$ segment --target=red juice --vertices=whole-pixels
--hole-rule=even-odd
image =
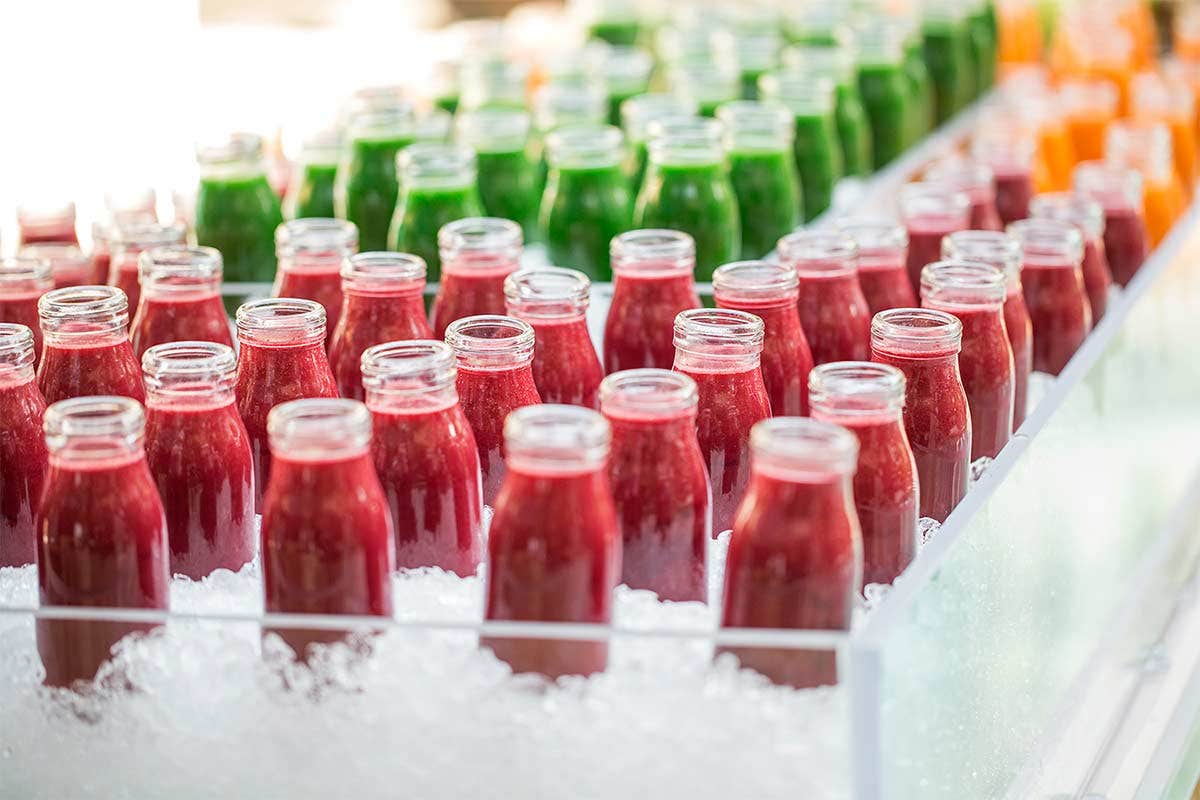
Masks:
[[[951,184],[927,182],[908,184],[902,188],[900,200],[901,212],[908,234],[907,270],[914,297],[919,294],[921,270],[928,264],[939,260],[942,256],[942,239],[953,233],[968,229],[969,223],[969,201],[968,196]]]
[[[267,426],[269,411],[280,403],[303,398],[337,398],[337,388],[324,350],[325,332],[324,309],[317,302],[301,299],[281,298],[251,301],[239,307],[236,317],[239,345],[236,386],[237,407],[250,439],[256,497],[256,509],[260,510],[272,463]]]
[[[1033,328],[1033,369],[1055,375],[1059,374],[1090,332],[1092,325],[1091,311],[1083,281],[1081,266],[1083,253],[1082,238],[1076,226],[1067,222],[1048,219],[1035,219],[1013,223],[1009,232],[1020,241],[1023,252],[1022,285]]]
[[[673,324],[676,316],[682,311],[701,307],[693,279],[695,264],[694,242],[687,233],[664,230],[637,230],[624,233],[612,239],[610,253],[614,276],[613,295],[606,320],[603,346],[605,371],[610,374],[619,371],[644,368],[669,369],[674,360]]]
[[[223,344],[196,341],[160,344],[148,350],[142,360],[147,390],[146,417],[146,457],[164,506],[167,525],[171,572],[199,580],[219,569],[238,570],[255,556],[255,545],[253,473],[249,437],[235,405],[236,358],[231,348]]]
[[[498,496],[489,536],[485,619],[490,620],[608,624],[612,614],[612,592],[621,572],[620,538],[612,496],[604,468],[609,446],[610,427],[596,411],[573,406],[543,405],[516,410],[504,424],[508,469]],[[607,641],[569,641],[486,637],[482,642],[517,673],[537,673],[553,680],[564,675],[588,675],[605,670],[608,652]]]
[[[336,329],[342,306],[342,281],[341,272],[344,260],[358,251],[358,231],[353,223],[342,220],[319,218],[306,218],[287,221],[275,230],[275,248],[278,267],[272,296],[307,299],[321,304],[326,313],[327,347]]]
[[[799,289],[798,304],[800,322],[811,349],[813,363],[819,364],[845,360],[866,360],[869,354],[870,330],[870,312],[858,280],[857,248],[853,240],[843,234],[808,231],[791,234],[781,239],[778,248],[779,261],[797,272]]]
[[[502,315],[506,312],[504,288],[505,278],[519,268],[523,249],[522,227],[511,221],[494,218],[467,218],[444,225],[438,233],[439,250],[442,270],[438,290],[431,312],[434,338],[443,338],[449,325],[456,320],[479,315]]]
[[[1010,172],[996,171],[996,206],[1001,222],[1005,225],[1028,217],[1030,203],[1035,193],[1032,175],[1029,171]]]
[[[515,409],[541,403],[531,367],[535,346],[535,334],[530,324],[514,318],[491,315],[480,315],[455,321],[447,328],[446,343],[454,350],[458,369],[456,384],[461,406],[474,435],[480,462],[484,504],[491,504],[496,498],[505,474],[504,433],[505,418]]]
[[[1037,145],[1033,138],[1019,129],[993,125],[979,129],[972,141],[970,152],[973,159],[990,167],[995,178],[995,204],[1000,220],[1005,226],[1028,217],[1030,203],[1035,193],[1033,174]]]
[[[989,165],[958,155],[952,155],[938,161],[925,172],[925,180],[951,184],[965,193],[969,200],[969,228],[973,230],[1002,231],[1003,224],[997,208],[997,191],[996,178]]]
[[[1129,283],[1149,255],[1149,246],[1145,223],[1141,214],[1136,209],[1105,209],[1105,222],[1104,246],[1113,275],[1113,281],[1123,286]]]
[[[438,567],[465,577],[475,574],[483,556],[482,495],[479,458],[473,433],[459,403],[455,386],[456,370],[453,352],[441,341],[401,341],[372,346],[363,356],[363,381],[374,428],[372,449],[375,466],[390,510],[396,539],[396,567],[401,568]]]
[[[749,448],[750,430],[756,422],[771,417],[770,404],[759,364],[764,340],[764,324],[758,317],[742,311],[697,309],[681,312],[675,323],[676,360],[673,368],[695,380],[699,398],[696,421],[697,438],[708,470],[712,489],[712,537],[729,529],[750,477]]]
[[[32,258],[47,261],[50,265],[55,288],[92,285],[93,277],[93,268],[91,262],[76,245],[57,243],[29,245],[21,247],[18,254],[19,258]]]
[[[721,624],[725,628],[812,629],[848,630],[862,578],[862,545],[860,527],[852,505],[850,479],[855,467],[858,445],[853,435],[839,426],[802,418],[782,418],[758,423],[753,432],[753,475],[735,520],[726,562],[724,601]],[[743,667],[756,670],[775,683],[800,688],[837,683],[835,653],[738,646],[718,649],[736,654]]]
[[[38,303],[40,322],[44,337],[44,350],[38,369],[38,385],[48,405],[71,397],[92,396],[125,396],[143,402],[144,392],[140,368],[129,341],[127,332],[128,316],[125,295],[117,288],[105,286],[84,286],[55,289],[42,296]]]
[[[1034,218],[1060,219],[1075,224],[1083,237],[1084,247],[1082,273],[1094,323],[1098,323],[1106,311],[1109,289],[1112,283],[1112,275],[1108,261],[1103,236],[1105,225],[1104,211],[1099,203],[1079,193],[1062,192],[1037,195],[1031,205],[1030,216]]]
[[[838,230],[853,240],[859,249],[858,272],[859,283],[871,315],[890,308],[915,306],[916,295],[908,276],[907,268],[908,234],[904,227],[886,219],[847,218],[838,222]]]
[[[142,253],[140,263],[142,294],[131,328],[131,342],[135,353],[139,358],[151,347],[159,344],[182,341],[212,342],[233,347],[229,324],[220,295],[222,258],[214,248],[180,246],[157,247]]]
[[[1095,200],[1102,206],[1104,215],[1103,239],[1105,251],[1113,280],[1123,287],[1133,278],[1148,256],[1150,249],[1143,204],[1143,179],[1138,171],[1097,161],[1078,164],[1073,175],[1073,191]]]
[[[425,316],[423,300],[426,266],[421,258],[409,254],[373,252],[349,256],[342,269],[342,307],[337,326],[330,341],[329,360],[341,396],[361,400],[365,397],[360,370],[361,356],[368,348],[381,343],[403,340],[428,339],[432,334]]]
[[[268,427],[274,461],[262,503],[262,560],[265,609],[268,613],[327,614],[392,617],[392,573],[394,569],[394,538],[388,506],[370,455],[371,415],[361,402],[347,399],[302,399],[283,403],[270,410]],[[336,642],[345,637],[342,631],[291,629],[274,631],[303,659],[310,644]]]
[[[34,520],[47,472],[47,449],[41,426],[46,405],[35,383],[33,338],[31,330],[24,325],[0,323],[0,567],[21,566],[35,562],[37,537]]]
[[[773,416],[805,416],[808,412],[808,375],[813,365],[813,357],[800,321],[798,306],[798,278],[793,267],[762,261],[744,261],[720,266],[713,275],[714,297],[717,306],[751,313],[763,320],[765,336],[760,366]]]
[[[17,207],[17,217],[19,234],[18,241],[19,246],[39,244],[68,244],[77,246],[79,242],[76,230],[76,209],[74,203],[68,201],[45,206],[34,204],[22,204]]]
[[[1011,347],[1005,327],[1003,309],[1006,297],[1005,275],[990,264],[966,261],[942,261],[926,266],[922,279],[922,306],[955,315],[962,325],[962,346],[958,360],[971,418],[971,461],[984,457],[994,458],[1010,439],[1013,429],[1015,370]]]
[[[111,251],[109,241],[111,231],[109,223],[97,221],[93,223],[92,232],[93,241],[91,254],[92,270],[92,275],[88,283],[92,285],[99,285],[107,282],[111,266]]]
[[[41,606],[85,606],[167,610],[169,577],[165,515],[143,451],[144,414],[138,402],[127,398],[80,397],[53,404],[46,410],[46,441],[50,450],[49,471],[37,518],[40,601]],[[38,620],[37,642],[48,686],[69,686],[78,681],[90,681],[109,656],[114,645],[127,634],[152,629],[148,624],[71,620]]]
[[[0,323],[9,323],[23,325],[30,329],[33,339],[34,363],[35,369],[41,357],[43,340],[38,312],[38,301],[43,294],[53,288],[53,282],[50,265],[47,261],[28,257],[0,257]]]
[[[156,222],[133,222],[117,225],[111,229],[108,244],[111,249],[109,272],[104,281],[122,290],[127,296],[130,308],[136,310],[139,304],[141,288],[139,278],[139,258],[142,253],[152,248],[170,245],[184,245],[186,237],[186,227],[178,223],[160,224]]]
[[[965,495],[969,478],[972,431],[967,398],[959,372],[958,355],[961,345],[962,325],[955,317],[940,311],[920,309],[895,309],[877,314],[872,323],[872,360],[899,368],[906,376],[906,392],[903,419],[918,471],[920,515],[943,522]]]
[[[684,374],[649,368],[616,372],[600,384],[601,411],[611,425],[612,439],[607,471],[622,542],[622,582],[631,588],[655,591],[662,601],[705,601],[707,597],[706,563],[711,524],[711,493],[703,456],[695,432],[698,397],[695,383]]]
[[[917,552],[918,488],[916,465],[903,423],[902,413],[905,391],[905,375],[894,367],[868,362],[840,362],[815,368],[810,380],[814,419],[843,426],[855,435],[860,446],[853,483],[854,504],[861,528],[863,547],[863,583],[891,584],[914,558]]]

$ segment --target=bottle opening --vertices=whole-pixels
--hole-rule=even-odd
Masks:
[[[582,74],[566,80],[558,79],[539,88],[534,97],[534,119],[537,129],[543,133],[552,131],[567,125],[602,125],[607,117],[607,92],[605,86],[597,79],[588,74]]]
[[[858,252],[855,241],[841,232],[811,231],[801,231],[786,235],[778,241],[777,253],[781,262],[795,269],[799,276],[830,277],[856,273],[857,268]]]
[[[217,141],[197,143],[195,150],[196,158],[201,170],[202,176],[215,177],[256,174],[262,171],[263,147],[262,137],[256,134],[245,132],[237,132]]]
[[[809,399],[813,414],[822,418],[865,418],[898,414],[904,406],[906,382],[903,372],[893,366],[871,362],[846,361],[828,363],[814,367],[809,376]]]
[[[448,326],[444,340],[454,351],[460,368],[480,370],[510,370],[526,366],[532,361],[535,341],[534,329],[526,322],[515,318],[497,315],[478,315],[457,320]]]
[[[92,396],[67,399],[51,404],[45,412],[44,425],[47,446],[53,458],[68,460],[103,461],[141,455],[145,420],[143,408],[137,401],[126,397]]]
[[[649,144],[649,159],[656,164],[722,164],[725,153],[723,143],[725,131],[724,125],[719,120],[696,117],[689,119],[671,119],[654,121],[648,126]]]
[[[713,274],[713,287],[716,298],[721,301],[740,301],[756,302],[775,300],[794,303],[798,296],[799,279],[796,270],[789,265],[759,260],[750,260],[727,264],[720,267]]]
[[[764,338],[764,325],[762,319],[748,312],[728,309],[701,309],[684,310],[676,316],[674,324],[674,344],[677,350],[707,357],[741,359],[751,358],[755,361],[762,350]]]
[[[585,274],[579,271],[557,267],[539,267],[520,270],[509,275],[504,281],[504,289],[507,311],[512,316],[525,319],[545,319],[578,318],[586,314],[590,299],[591,282]]]
[[[1070,223],[1059,220],[1047,219],[1027,219],[1010,224],[1007,230],[1020,244],[1023,260],[1027,263],[1035,261],[1040,267],[1059,266],[1069,268],[1079,268],[1082,262],[1083,250],[1082,237],[1077,227]]]
[[[717,119],[725,126],[725,145],[727,150],[773,150],[790,148],[794,139],[795,118],[789,110],[780,104],[754,101],[733,101],[722,105],[716,111]]]
[[[835,101],[835,85],[833,79],[798,71],[777,71],[762,75],[758,81],[759,92],[764,99],[780,103],[789,109],[797,116],[819,115],[824,116],[833,113]]]
[[[414,107],[405,88],[399,85],[380,85],[360,88],[353,92],[345,104],[343,116],[355,123],[372,116],[401,118],[411,120],[416,116]]]
[[[53,288],[53,278],[50,260],[28,255],[0,258],[0,295],[7,296],[29,293],[40,294]]]
[[[91,260],[78,246],[67,244],[37,244],[23,246],[18,253],[18,258],[27,258],[44,261],[49,264],[54,284],[62,286],[76,286],[87,283],[92,279],[93,271]]]
[[[506,460],[511,468],[538,471],[566,473],[597,470],[603,467],[608,454],[611,435],[609,423],[597,411],[572,405],[542,404],[522,407],[510,413],[504,422],[504,433]]]
[[[444,268],[452,271],[456,268],[490,270],[502,266],[517,267],[523,251],[523,237],[521,227],[513,221],[499,218],[477,217],[460,219],[442,226],[438,234],[439,253]]]
[[[70,201],[48,200],[25,201],[17,206],[17,217],[19,225],[25,230],[41,228],[56,228],[62,226],[69,226],[73,228],[76,218],[76,207],[74,202]]]
[[[943,311],[929,309],[899,308],[879,312],[874,316],[871,326],[871,342],[873,350],[903,357],[918,358],[943,357],[956,354],[961,350],[962,325],[957,318]]]
[[[838,220],[837,229],[854,242],[857,248],[861,267],[870,259],[884,259],[903,260],[907,251],[908,243],[908,236],[906,228],[890,219],[878,218],[857,218],[849,217]]]
[[[899,204],[902,216],[906,221],[931,218],[947,218],[953,221],[953,227],[966,228],[969,223],[970,200],[967,194],[957,187],[947,183],[926,181],[907,184],[901,188]]]
[[[173,404],[210,403],[220,401],[222,405],[232,402],[236,373],[236,356],[230,347],[215,342],[183,341],[156,345],[147,349],[142,358],[143,376],[150,406],[164,400]]]
[[[1122,211],[1139,211],[1142,207],[1142,177],[1136,170],[1099,161],[1091,161],[1078,164],[1073,173],[1073,186],[1074,190],[1099,202],[1106,212]]]
[[[677,93],[648,93],[625,100],[621,105],[621,116],[623,129],[630,142],[643,142],[648,138],[650,122],[677,117],[682,118],[691,118],[699,113],[699,105],[696,100]]]
[[[958,156],[953,156],[936,161],[925,173],[926,181],[947,184],[966,193],[970,198],[983,202],[994,201],[996,189],[994,173],[987,164]]]
[[[1006,277],[1002,270],[990,264],[970,261],[946,260],[929,264],[922,269],[920,291],[921,298],[924,303],[945,310],[991,308],[998,309],[1002,307],[1007,294]]]
[[[1020,278],[1022,265],[1021,243],[1014,237],[1004,232],[992,231],[959,231],[943,237],[941,255],[944,260],[959,260],[985,263],[1002,270],[1006,278],[1008,293],[1021,290]]]
[[[457,373],[457,366],[454,352],[446,343],[433,340],[406,340],[375,345],[364,351],[360,361],[363,385],[370,396],[375,393],[405,396],[421,396],[443,392],[454,387]]]
[[[357,400],[334,398],[309,398],[290,401],[275,406],[268,414],[267,427],[270,446],[274,456],[296,461],[322,461],[342,459],[363,454],[371,443],[372,419],[367,407]]]
[[[484,108],[458,114],[455,119],[456,135],[460,142],[480,153],[522,151],[527,146],[531,128],[531,118],[528,112],[518,109],[494,108]]]
[[[369,252],[352,255],[344,260],[340,272],[344,292],[381,293],[393,291],[414,291],[423,292],[426,280],[427,264],[421,257],[407,253],[391,252]]]
[[[28,326],[12,323],[0,323],[0,387],[13,382],[23,383],[34,378],[34,339],[32,330]]]
[[[418,142],[402,149],[397,157],[397,165],[403,183],[410,186],[438,186],[451,187],[466,186],[473,183],[476,177],[476,162],[474,150],[464,145],[445,144],[438,142]]]
[[[199,291],[216,291],[221,281],[223,266],[221,255],[216,249],[209,247],[165,246],[145,250],[139,255],[138,262],[140,281],[145,291],[189,293]]]
[[[284,266],[339,264],[345,257],[354,253],[358,245],[358,231],[355,223],[331,218],[303,218],[289,221],[277,226],[275,233],[276,256],[282,261],[290,262]]]
[[[598,168],[618,165],[623,155],[623,139],[620,129],[612,126],[590,125],[571,125],[560,128],[549,135],[546,142],[549,160],[552,167],[580,168]]]
[[[601,412],[608,418],[638,421],[647,421],[693,415],[698,405],[698,391],[695,383],[689,376],[670,370],[645,368],[617,372],[608,376],[601,382],[599,392]]]
[[[1140,120],[1123,120],[1111,123],[1106,130],[1104,149],[1105,160],[1112,164],[1137,169],[1146,177],[1159,181],[1171,180],[1174,168],[1171,132],[1165,123]]]
[[[711,54],[701,59],[689,58],[674,62],[668,67],[667,82],[671,89],[694,100],[701,105],[726,102],[740,97],[740,77],[736,66],[720,59],[711,58]]]
[[[812,419],[796,417],[778,417],[757,422],[751,429],[750,442],[753,470],[768,474],[777,479],[801,483],[822,483],[845,478],[855,471],[859,447],[856,437],[841,426]]]
[[[48,339],[76,336],[90,337],[117,334],[124,336],[129,321],[127,297],[122,290],[111,286],[74,286],[49,291],[38,300],[38,310],[41,327]]]
[[[1103,236],[1105,223],[1103,207],[1096,201],[1082,194],[1073,192],[1042,193],[1033,198],[1030,205],[1030,217],[1060,220],[1076,225],[1087,239],[1096,240]]]
[[[182,224],[174,223],[142,222],[131,222],[110,227],[108,241],[116,256],[122,251],[140,252],[150,248],[166,245],[181,244],[186,240],[186,229]]]
[[[691,275],[695,268],[695,241],[690,235],[679,231],[660,229],[641,229],[626,232],[614,237],[610,245],[610,252],[612,267],[615,274],[636,274],[646,276],[662,275],[666,276],[684,273]]]
[[[240,342],[257,346],[301,346],[325,341],[326,315],[323,306],[313,301],[295,298],[269,298],[247,302],[238,308],[236,314],[236,326]]]

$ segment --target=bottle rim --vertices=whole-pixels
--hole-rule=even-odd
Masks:
[[[459,366],[486,368],[512,368],[529,364],[534,355],[535,333],[529,323],[513,317],[500,315],[476,315],[459,319],[450,324],[445,333],[445,340],[455,353]]]
[[[76,320],[83,317],[104,316],[128,316],[128,300],[124,292],[117,287],[104,285],[84,285],[67,287],[51,290],[42,295],[38,301],[39,318],[43,322]]]
[[[722,104],[716,111],[716,117],[724,126],[726,149],[732,150],[738,147],[755,146],[770,146],[779,147],[790,146],[795,134],[795,118],[789,110],[779,103],[747,100],[739,100]]]
[[[277,226],[274,233],[276,256],[281,259],[312,258],[340,259],[354,251],[358,244],[358,230],[356,225],[349,221],[331,218],[300,218],[284,222]]]
[[[992,169],[987,163],[977,160],[953,156],[938,160],[925,172],[926,181],[946,183],[969,193],[987,192],[992,197],[995,193],[995,177]]]
[[[532,127],[531,115],[523,109],[485,107],[465,112],[455,116],[455,137],[463,144],[479,152],[485,153],[507,149],[524,149],[528,143]]]
[[[1072,185],[1073,189],[1100,202],[1106,211],[1121,208],[1140,209],[1142,201],[1143,181],[1141,174],[1137,170],[1103,161],[1085,161],[1077,164],[1072,174]]]
[[[1148,171],[1151,177],[1161,180],[1169,178],[1173,171],[1172,139],[1170,129],[1165,122],[1141,120],[1117,120],[1108,125],[1105,135],[1104,150],[1105,160],[1111,163],[1138,169],[1143,172],[1144,180]]]
[[[241,131],[229,133],[226,137],[213,141],[204,141],[195,143],[196,161],[202,165],[220,165],[261,159],[263,155],[263,139],[260,135],[250,132]]]
[[[457,360],[451,347],[444,342],[435,340],[402,340],[383,343],[367,348],[360,357],[360,368],[364,389],[371,394],[377,392],[399,395],[419,395],[441,390],[454,385],[457,373]]]
[[[74,201],[44,198],[32,201],[25,201],[18,204],[16,210],[18,222],[25,227],[30,224],[39,225],[44,225],[61,222],[67,222],[73,224],[76,218],[76,205]]]
[[[759,93],[765,99],[781,103],[795,114],[815,113],[822,114],[832,114],[835,103],[835,83],[831,78],[807,73],[782,71],[775,71],[762,74],[758,80]]]
[[[1023,259],[1027,259],[1031,256],[1047,256],[1064,259],[1043,264],[1039,259],[1039,267],[1061,266],[1067,268],[1080,268],[1083,255],[1083,245],[1082,236],[1077,226],[1071,223],[1055,219],[1038,218],[1017,221],[1008,225],[1006,231],[1015,237],[1020,245]]]
[[[428,180],[473,182],[476,174],[476,158],[474,149],[462,144],[427,141],[420,141],[403,148],[397,155],[397,168],[401,175],[401,182],[424,181]]]
[[[667,417],[694,413],[698,405],[698,389],[693,379],[683,373],[666,369],[642,368],[615,372],[605,377],[601,382],[599,390],[600,411],[607,418],[623,418],[631,415],[662,416]]]
[[[186,238],[186,227],[179,223],[165,223],[140,221],[125,223],[118,223],[110,226],[108,241],[114,252],[125,250],[143,251],[149,248],[165,245],[182,244]]]
[[[647,86],[654,68],[654,58],[647,49],[637,45],[608,45],[600,69],[606,84],[611,92],[615,90],[621,91],[643,89]]]
[[[92,439],[110,440],[95,443],[97,447],[80,449],[71,453],[78,458],[108,458],[114,455],[114,447],[139,448],[144,431],[145,417],[143,406],[132,398],[116,396],[85,396],[61,400],[49,405],[44,414],[43,428],[48,449],[53,453],[60,452],[73,442],[83,444]]]
[[[906,228],[894,219],[882,217],[843,217],[836,222],[837,230],[855,242],[860,257],[877,256],[908,249],[909,239]]]
[[[541,470],[562,471],[597,468],[602,466],[608,454],[611,438],[611,429],[608,421],[597,411],[576,405],[538,404],[517,408],[506,417],[503,430],[507,460],[510,466],[525,465]]]
[[[552,167],[573,166],[613,166],[619,164],[622,154],[623,136],[619,128],[607,125],[569,125],[558,128],[547,136],[546,143],[549,161]]]
[[[842,426],[809,418],[797,417],[775,417],[756,422],[749,433],[753,468],[770,472],[773,476],[786,479],[790,474],[803,481],[804,476],[819,473],[835,472],[846,476],[856,469],[859,447],[858,438]]]
[[[699,308],[684,310],[677,315],[674,322],[674,344],[676,348],[688,351],[704,353],[709,349],[733,345],[752,348],[756,352],[761,352],[764,339],[764,324],[761,318],[748,312],[731,309],[718,309]],[[736,353],[740,357],[745,353]]]
[[[518,269],[504,279],[503,289],[508,313],[513,316],[524,318],[545,319],[575,317],[585,313],[590,303],[591,282],[587,275],[578,270],[552,266]]]
[[[898,413],[905,405],[906,379],[904,373],[894,366],[871,361],[842,361],[816,365],[810,373],[808,381],[810,405],[814,413],[832,416],[853,418],[871,417],[886,413]]]
[[[610,257],[614,274],[618,274],[623,271],[627,273],[650,274],[685,272],[691,276],[695,266],[695,242],[692,236],[684,232],[667,229],[637,229],[614,236],[610,243]]]
[[[544,84],[535,92],[533,100],[533,120],[536,127],[541,133],[548,133],[566,125],[602,125],[607,117],[608,92],[600,80],[587,77],[581,80],[560,81]]]
[[[372,433],[372,417],[365,404],[357,400],[342,398],[305,398],[285,402],[275,406],[268,414],[267,425],[268,440],[272,451],[285,452],[289,456],[302,460],[306,458],[356,454],[369,446]]]
[[[77,245],[62,243],[39,243],[21,246],[17,254],[17,258],[31,258],[45,261],[50,267],[52,276],[62,275],[75,276],[83,274],[91,276],[91,260]]]
[[[624,134],[632,142],[643,142],[648,136],[648,126],[654,120],[673,117],[692,117],[699,113],[699,104],[695,100],[673,92],[657,92],[643,94],[627,99],[621,103],[620,113]]]
[[[709,102],[723,102],[737,99],[740,95],[740,77],[736,68],[732,65],[720,59],[708,58],[702,60],[685,60],[672,63],[667,67],[667,85],[673,90],[694,99],[699,105]]]
[[[21,282],[29,282],[34,284],[39,288],[50,289],[53,285],[53,273],[50,261],[44,258],[40,258],[34,255],[24,254],[25,255],[9,256],[0,258],[0,285]]]
[[[220,343],[201,341],[180,341],[156,345],[147,349],[141,359],[142,374],[149,402],[159,399],[212,401],[214,393],[230,397],[235,384],[237,359],[232,348]]]
[[[1020,276],[1023,266],[1020,242],[1008,233],[1000,231],[967,230],[954,232],[942,238],[941,257],[948,260],[964,260],[989,264],[1003,271],[1007,280],[1009,292],[1020,287]]]
[[[414,254],[388,251],[369,251],[350,255],[344,258],[340,271],[340,276],[345,282],[360,283],[392,283],[396,282],[409,283],[418,282],[424,285],[427,273],[427,265],[424,259]]]
[[[958,353],[961,349],[962,327],[961,322],[949,313],[933,309],[913,308],[896,308],[877,312],[871,322],[871,338],[872,348],[909,357],[937,357]]]
[[[853,239],[840,231],[818,230],[806,230],[793,232],[781,238],[777,245],[777,254],[780,261],[792,267],[801,275],[813,274],[830,275],[856,271],[859,253],[857,245]]]
[[[831,78],[837,83],[845,83],[853,77],[856,61],[853,49],[846,42],[832,47],[809,44],[793,44],[784,49],[781,54],[781,60],[784,71],[806,72]]]
[[[138,257],[138,269],[141,282],[156,280],[185,280],[192,283],[220,282],[223,271],[223,260],[219,251],[211,247],[179,245],[172,244],[150,248],[141,252]]]
[[[957,187],[949,183],[928,181],[908,183],[900,188],[899,203],[902,216],[909,219],[927,216],[936,216],[951,215],[962,218],[964,226],[969,218],[970,199],[968,195]]]
[[[439,255],[442,261],[452,261],[467,255],[487,255],[519,260],[523,246],[523,234],[520,225],[510,220],[496,217],[469,217],[450,222],[440,228],[438,234]]]
[[[1041,218],[1056,219],[1073,223],[1090,239],[1097,239],[1103,235],[1105,224],[1104,210],[1101,204],[1094,199],[1077,192],[1053,192],[1039,194],[1031,200],[1029,214],[1031,218]]]
[[[695,164],[724,162],[726,127],[720,120],[702,117],[688,118],[670,118],[653,121],[648,125],[648,151],[651,164],[673,163]]]
[[[737,300],[773,299],[794,300],[798,293],[799,277],[794,267],[782,263],[763,260],[744,260],[723,265],[715,270],[712,277],[713,290],[718,299]]]
[[[17,364],[10,362],[5,366],[23,366],[25,361],[24,356],[28,355],[27,364],[32,367],[34,356],[34,338],[32,329],[25,325],[16,323],[2,322],[0,326],[0,358],[10,359],[17,358]]]
[[[1001,308],[1007,296],[1007,279],[1003,271],[989,263],[964,260],[942,260],[927,265],[922,269],[920,279],[920,296],[923,301],[958,308]]]
[[[323,340],[325,334],[326,316],[324,306],[308,299],[286,298],[267,298],[248,301],[239,306],[235,315],[236,327],[239,335],[251,335],[267,333],[313,332],[319,328]]]

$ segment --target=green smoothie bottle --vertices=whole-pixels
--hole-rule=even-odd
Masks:
[[[912,98],[904,61],[903,44],[892,29],[875,28],[859,39],[858,83],[869,125],[872,142],[873,168],[879,171],[904,152],[908,145],[913,123]]]
[[[608,114],[607,90],[597,76],[588,73],[570,77],[561,74],[559,80],[543,85],[534,96],[533,120],[535,129],[531,150],[535,157],[538,170],[538,191],[539,197],[544,191],[549,171],[548,156],[546,150],[546,139],[549,134],[562,127],[580,125],[604,125]]]
[[[696,248],[696,277],[706,282],[718,266],[739,259],[741,247],[741,220],[730,173],[724,138],[724,125],[719,121],[696,117],[691,119],[656,122],[650,126],[649,165],[635,204],[633,223],[635,228],[671,229],[692,235]]]
[[[224,262],[224,277],[227,282],[255,282],[272,280],[275,274],[274,229],[283,222],[280,200],[268,183],[263,160],[262,138],[254,134],[236,133],[219,143],[197,145],[196,153],[200,174],[195,210],[195,229],[198,245],[214,247],[221,252]]]
[[[483,216],[483,210],[477,187],[477,173],[475,153],[471,148],[461,145],[436,142],[420,142],[406,147],[397,158],[397,169],[400,176],[400,191],[387,241],[389,250],[417,255],[426,261],[428,281],[436,281],[440,276],[440,263],[438,247],[438,232],[443,225],[462,218]]]
[[[330,218],[335,216],[334,189],[337,167],[342,152],[342,136],[339,130],[332,129],[319,132],[304,142],[297,164],[296,175],[290,186],[284,201],[284,212],[287,219],[304,218]]]
[[[977,96],[992,87],[995,81],[995,73],[998,54],[998,31],[995,7],[992,0],[973,0],[974,4],[969,10],[967,20],[969,28],[973,63],[976,71],[975,91]]]
[[[761,259],[769,253],[781,237],[793,231],[802,221],[802,204],[794,157],[794,118],[787,108],[780,105],[754,101],[739,101],[720,106],[716,116],[725,126],[726,147],[729,153],[730,178],[737,199],[741,231],[740,259]]]
[[[545,233],[549,259],[552,264],[581,270],[594,280],[611,280],[609,245],[612,238],[630,229],[632,224],[632,203],[628,182],[621,169],[623,138],[618,128],[604,125],[577,125],[562,127],[547,138],[550,172],[540,208],[540,226]]]
[[[925,0],[921,26],[924,54],[934,90],[934,118],[937,125],[942,124],[968,104],[975,95],[975,67],[971,55],[970,30],[960,0]]]
[[[803,199],[804,219],[808,222],[823,214],[832,204],[834,189],[843,172],[841,148],[838,140],[835,113],[835,85],[830,79],[793,72],[777,72],[764,76],[760,85],[764,98],[784,104],[795,117],[796,126],[794,150]]]
[[[648,93],[631,98],[623,103],[621,109],[622,125],[628,150],[625,160],[625,171],[630,179],[630,185],[635,193],[640,188],[646,169],[648,157],[647,142],[650,123],[675,118],[696,116],[699,112],[699,106],[693,99],[674,93]]]
[[[667,80],[672,92],[688,97],[697,103],[701,116],[714,117],[717,106],[738,99],[743,95],[737,65],[711,57],[707,59],[675,63],[669,66]]]
[[[639,47],[615,46],[604,50],[598,69],[602,76],[607,93],[608,107],[607,122],[612,125],[621,125],[621,106],[627,99],[647,93],[654,65],[653,59],[649,52]]]
[[[530,152],[531,119],[528,112],[514,109],[486,108],[459,114],[456,119],[456,141],[476,151],[477,183],[480,199],[486,215],[514,221],[522,227],[526,241],[534,238],[540,194],[538,167]]]
[[[903,42],[905,71],[909,85],[910,109],[910,119],[907,128],[907,144],[911,146],[929,134],[935,128],[934,89],[932,79],[925,60],[923,39],[918,25],[913,21],[904,20],[895,23],[895,30]]]
[[[435,111],[425,118],[418,118],[404,111],[389,110],[364,114],[351,120],[348,136],[349,142],[338,168],[334,194],[336,216],[354,222],[359,230],[361,248],[364,252],[387,250],[388,230],[395,211],[400,185],[396,170],[397,156],[404,148],[416,141],[443,141],[449,129],[450,117],[445,112]]]
[[[871,129],[858,83],[854,48],[844,44],[834,47],[794,46],[786,52],[784,60],[789,70],[829,78],[835,84],[835,115],[845,175],[869,175],[873,169]]]

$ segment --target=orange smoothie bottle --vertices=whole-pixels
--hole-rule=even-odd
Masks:
[[[1105,135],[1109,125],[1116,119],[1119,99],[1117,88],[1111,82],[1104,80],[1073,79],[1063,82],[1058,93],[1058,102],[1063,111],[1071,140],[1076,161],[1098,160],[1103,157]]]

